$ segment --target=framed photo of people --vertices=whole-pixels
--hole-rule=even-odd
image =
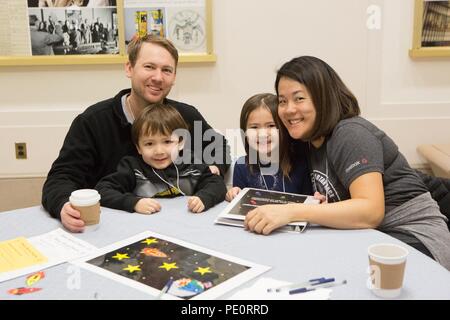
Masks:
[[[127,45],[133,38],[153,34],[171,40],[178,49],[180,56],[180,62],[214,62],[217,56],[213,53],[212,32],[212,0],[3,0],[0,10],[0,66],[30,65],[105,64],[123,63],[127,60]]]
[[[450,0],[415,0],[414,34],[413,35],[413,47],[410,51],[410,56],[413,58],[432,57],[450,57]]]

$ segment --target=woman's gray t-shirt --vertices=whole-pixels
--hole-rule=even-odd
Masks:
[[[385,198],[385,216],[378,229],[389,234],[393,233],[413,236],[421,242],[431,253],[437,261],[450,271],[450,234],[447,228],[445,216],[440,213],[438,205],[431,197],[421,179],[409,165],[404,156],[400,153],[396,144],[382,131],[368,121],[360,117],[355,117],[340,121],[333,131],[320,148],[310,147],[310,167],[312,171],[313,190],[327,195],[328,202],[335,202],[350,199],[349,189],[352,182],[361,175],[372,172],[378,172],[382,173]]]
[[[313,188],[323,194],[328,190],[328,203],[350,199],[349,187],[352,182],[361,175],[372,172],[380,172],[383,176],[383,183],[385,195],[385,204],[387,212],[428,191],[420,178],[410,166],[405,158],[399,151],[397,146],[391,138],[370,122],[360,117],[354,117],[340,121],[323,145],[317,149],[311,146],[310,151],[310,165],[313,184]]]

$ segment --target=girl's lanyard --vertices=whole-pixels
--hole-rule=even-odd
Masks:
[[[269,189],[263,174],[259,163],[258,164],[258,165],[260,173],[262,179],[266,190],[273,190],[271,189]],[[282,182],[283,188],[283,192],[285,192],[285,182],[284,175],[282,175]],[[275,182],[275,178],[272,174],[271,176],[272,176],[274,180]],[[273,188],[273,186],[271,187]]]

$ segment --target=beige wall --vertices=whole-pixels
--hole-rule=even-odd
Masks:
[[[393,137],[412,164],[423,163],[414,150],[419,143],[447,141],[450,136],[450,59],[419,61],[409,60],[408,53],[412,36],[413,0],[384,1],[354,0],[324,0],[320,1],[282,0],[275,2],[255,0],[214,0],[214,46],[219,60],[214,64],[180,65],[177,81],[170,96],[197,106],[211,124],[223,132],[228,128],[238,128],[239,113],[244,100],[256,92],[272,91],[276,69],[284,62],[295,56],[307,54],[323,58],[335,68],[359,99],[365,116],[387,131]],[[130,84],[120,65],[110,66],[73,66],[9,67],[0,69],[0,177],[21,177],[45,175],[58,152],[69,125],[74,116],[93,103],[111,96]],[[383,19],[380,31],[366,28],[367,9],[371,3],[381,6]],[[27,142],[29,160],[16,160],[14,157],[14,142]],[[242,148],[238,146],[236,150],[241,154]]]
[[[419,60],[413,60],[407,57],[408,50],[411,46],[412,40],[414,1],[407,0],[387,1],[371,1],[382,5],[383,19],[381,32],[369,32],[367,87],[368,97],[367,104],[363,114],[388,133],[396,142],[411,164],[419,167],[425,160],[418,155],[416,148],[419,144],[436,143],[450,143],[450,57],[441,59],[431,58]]]
[[[30,177],[28,178],[15,178],[11,179],[5,178],[0,178],[0,213],[4,211],[34,206],[41,204],[42,187],[45,179],[42,177]]]

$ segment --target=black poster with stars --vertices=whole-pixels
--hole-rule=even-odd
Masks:
[[[237,263],[172,242],[156,237],[146,237],[139,240],[87,261],[87,263],[151,287],[157,290],[162,290],[166,285],[170,286],[167,293],[182,299],[190,299],[249,269],[251,267]]]

